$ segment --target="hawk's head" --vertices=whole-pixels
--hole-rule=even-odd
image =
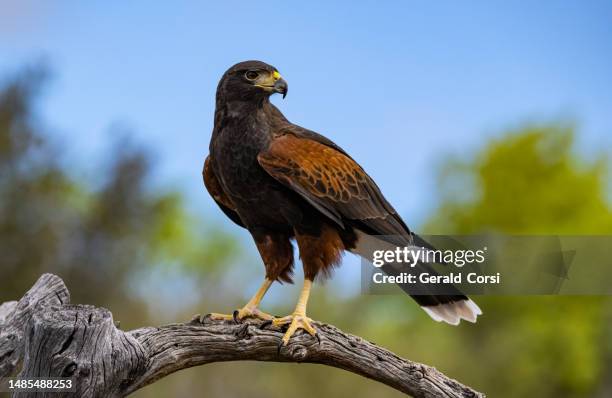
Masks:
[[[288,86],[275,67],[260,61],[245,61],[234,65],[225,72],[219,83],[217,90],[217,97],[221,97],[228,101],[239,100],[247,101],[252,100],[257,100],[268,97],[274,93],[281,93],[285,97],[288,90]]]

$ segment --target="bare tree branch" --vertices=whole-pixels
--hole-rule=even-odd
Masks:
[[[34,285],[18,302],[12,301],[0,305],[0,377],[12,375],[23,355],[24,343],[24,328],[31,322],[33,315],[38,309],[43,310],[55,305],[59,306],[70,301],[70,295],[64,283],[59,277],[49,274],[43,274]]]
[[[359,337],[347,334],[330,325],[317,324],[320,343],[307,334],[296,334],[287,346],[278,349],[283,331],[259,327],[261,323],[253,321],[237,324],[230,322],[216,321],[197,315],[188,323],[142,328],[127,332],[117,329],[109,310],[86,305],[70,305],[68,291],[59,277],[46,273],[19,302],[4,303],[0,308],[0,377],[13,373],[19,360],[23,356],[21,378],[44,377],[73,377],[79,397],[106,397],[125,396],[167,375],[182,369],[214,362],[245,360],[316,363],[340,368],[380,382],[414,397],[484,397],[484,395],[447,377],[432,367],[404,359]],[[53,397],[75,397],[74,393],[59,394],[54,392]],[[27,397],[34,394],[22,393],[18,397]]]

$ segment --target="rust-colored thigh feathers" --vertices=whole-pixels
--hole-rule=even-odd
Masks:
[[[277,280],[292,283],[292,277],[294,261],[293,248],[291,243],[290,236],[280,233],[270,233],[266,234],[253,234],[255,241],[261,257],[264,263],[266,271],[266,278],[270,280]]]
[[[313,280],[317,275],[321,275],[325,278],[329,277],[334,267],[339,265],[345,247],[336,226],[324,224],[317,235],[312,235],[296,231],[296,239],[298,246],[301,260],[303,264],[304,274],[306,279]]]

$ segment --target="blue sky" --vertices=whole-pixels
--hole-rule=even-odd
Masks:
[[[384,192],[410,225],[419,225],[435,206],[435,168],[447,154],[469,154],[502,130],[526,122],[562,119],[576,121],[580,129],[580,147],[585,153],[611,151],[612,137],[612,3],[601,1],[532,1],[416,2],[412,1],[260,2],[163,2],[141,1],[119,2],[60,2],[5,0],[0,8],[0,75],[44,57],[55,75],[41,105],[41,113],[67,148],[70,161],[95,174],[96,161],[109,146],[111,126],[129,126],[157,155],[157,182],[161,185],[175,187],[185,192],[190,208],[222,218],[203,189],[200,174],[212,127],[214,93],[219,76],[234,62],[255,58],[274,64],[288,81],[290,90],[286,100],[273,99],[291,121],[327,135],[351,153],[377,181]]]

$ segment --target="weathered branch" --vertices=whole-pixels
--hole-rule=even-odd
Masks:
[[[171,373],[190,367],[214,362],[245,360],[316,363],[340,368],[380,382],[414,397],[482,397],[485,396],[447,377],[432,367],[409,361],[358,337],[347,334],[330,325],[317,324],[320,343],[307,334],[296,334],[287,346],[277,350],[283,333],[279,330],[260,328],[260,323],[251,321],[240,324],[211,320],[207,317],[196,316],[188,323],[143,328],[125,332],[116,328],[111,314],[107,309],[84,305],[70,305],[68,291],[59,277],[46,273],[18,303],[12,302],[0,305],[0,377],[13,373],[19,361],[23,356],[23,365],[19,377],[73,377],[79,397],[104,397],[125,396]],[[28,397],[27,392],[18,396]],[[74,393],[65,393],[72,398]],[[54,397],[63,396],[55,392]]]
[[[53,306],[59,306],[70,301],[70,295],[62,280],[57,276],[49,274],[43,274],[34,285],[18,302],[12,301],[0,305],[0,377],[12,375],[23,356],[24,345],[24,329],[31,321],[34,314]]]

